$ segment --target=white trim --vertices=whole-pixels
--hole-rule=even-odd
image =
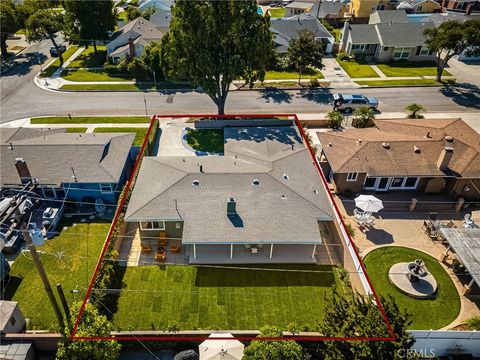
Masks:
[[[273,253],[273,244],[272,242],[270,249],[270,259],[272,259]]]
[[[379,188],[379,185],[382,178],[387,178],[386,176],[378,177],[369,177],[367,173],[363,186],[363,189],[368,190],[382,191],[395,190],[414,190],[417,188],[420,178],[421,177],[415,176],[402,176],[388,177],[387,186],[383,188]],[[375,184],[371,187],[366,187],[365,185],[367,178],[375,179]],[[408,178],[416,178],[415,184],[412,186],[405,186]],[[392,186],[393,180],[398,178],[402,179],[401,185],[396,187]]]
[[[348,172],[347,174],[346,181],[349,182],[356,182],[358,177],[358,172]]]
[[[196,244],[193,244],[193,251],[194,259],[197,259],[196,250]]]
[[[100,190],[102,194],[112,193],[112,184],[110,183],[99,183]],[[108,191],[104,191],[102,186],[106,185],[104,186],[108,185],[108,186],[110,190]]]
[[[140,229],[143,230],[165,230],[165,221],[158,220],[154,220],[152,221],[139,221]],[[150,223],[152,227],[150,228],[143,228],[142,222],[143,223]],[[153,224],[155,223],[162,223],[163,225],[163,227],[161,227],[155,228]]]
[[[234,243],[230,244],[230,259],[234,258],[233,257],[233,244]]]

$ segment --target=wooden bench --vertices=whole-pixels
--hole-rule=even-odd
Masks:
[[[151,246],[146,245],[142,243],[141,244],[141,253],[151,253],[152,249]]]

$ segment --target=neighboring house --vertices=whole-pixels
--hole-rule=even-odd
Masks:
[[[316,41],[322,41],[325,45],[325,53],[331,53],[335,42],[334,38],[325,27],[321,24],[319,20],[310,14],[303,14],[287,18],[272,18],[270,21],[270,30],[274,36],[275,48],[278,53],[285,53],[288,51],[290,40],[298,37],[298,33],[302,30],[307,30],[312,32],[315,36]]]
[[[405,22],[401,21],[397,22],[393,20],[384,23],[381,18],[390,17],[397,17],[397,14],[392,16],[393,13],[401,13],[401,17],[406,16],[405,11],[386,11],[387,14],[382,15],[382,10],[372,14],[370,18],[371,23],[367,24],[351,24],[347,21],[344,25],[340,47],[344,51],[351,56],[361,54],[368,58],[369,57],[379,62],[389,62],[393,60],[426,61],[435,60],[435,55],[433,51],[429,50],[425,42],[424,29],[431,28],[435,26],[430,22]]]
[[[0,359],[15,360],[33,360],[37,359],[36,355],[35,350],[31,342],[21,341],[11,342],[13,341],[2,340],[0,343]]]
[[[168,32],[171,19],[172,19],[172,15],[171,11],[162,11],[158,10],[153,14],[151,15],[149,21],[154,24],[159,31],[163,33],[164,33]]]
[[[396,8],[398,10],[403,10],[410,14],[415,13],[428,13],[441,12],[441,5],[437,2],[433,0],[407,0],[399,3]]]
[[[149,21],[142,17],[140,17],[125,25],[116,32],[111,40],[107,44],[107,56],[114,63],[118,63],[122,58],[127,57],[131,58],[143,55],[145,46],[154,41],[160,42],[164,32],[160,31],[154,23]]]
[[[224,127],[224,154],[219,156],[163,156],[143,158],[138,177],[129,202],[125,218],[127,223],[139,223],[141,243],[150,241],[156,245],[159,236],[169,239],[169,245],[181,247],[182,253],[189,263],[243,263],[247,262],[266,263],[316,263],[325,253],[319,247],[327,236],[338,236],[337,227],[326,190],[315,167],[308,149],[303,143],[296,127],[286,125],[262,127]]]
[[[480,0],[442,0],[438,2],[440,2],[443,9],[449,12],[462,13],[468,15],[476,13],[480,13]]]
[[[0,335],[11,333],[18,333],[22,332],[25,328],[26,322],[24,317],[19,307],[17,302],[13,301],[0,300]]]
[[[320,19],[324,19],[330,22],[336,20],[344,18],[345,14],[348,9],[344,2],[340,1],[322,1],[320,2],[316,2],[310,12],[312,15]]]
[[[35,178],[39,184],[38,189],[41,196],[47,199],[67,199],[81,201],[87,197],[102,200],[109,203],[115,203],[126,179],[130,174],[134,157],[132,147],[135,134],[131,133],[65,133],[65,129],[50,130],[46,129],[22,128],[2,128],[0,148],[0,184],[2,189],[20,187],[27,179]]]
[[[139,12],[143,12],[149,8],[153,7],[154,8],[158,11],[170,11],[172,6],[173,6],[174,1],[172,0],[140,0],[138,4]]]
[[[460,197],[470,200],[480,200],[480,135],[461,119],[440,119],[430,120],[418,119],[412,120],[403,119],[399,120],[375,120],[375,127],[363,129],[351,129],[340,132],[317,133],[321,144],[322,150],[319,156],[323,171],[333,183],[338,193],[349,191],[355,193],[365,190],[382,191],[399,191],[406,190],[427,193],[444,193],[453,197]]]
[[[381,10],[395,10],[395,2],[388,0],[351,0],[348,15],[357,18],[366,22],[371,14],[376,11]]]
[[[307,2],[293,1],[293,2],[285,6],[285,17],[289,17],[302,14],[304,13],[311,12],[312,9],[314,4],[312,3]]]
[[[380,11],[376,11],[371,14],[368,21],[368,24],[391,23],[408,23],[409,21],[406,11],[400,10],[382,10]]]

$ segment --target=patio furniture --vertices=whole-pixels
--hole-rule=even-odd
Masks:
[[[433,212],[429,213],[429,219],[432,220],[437,220],[437,217],[438,213],[436,212]]]
[[[158,245],[159,246],[166,246],[167,244],[167,235],[166,231],[161,231],[159,236]]]
[[[384,208],[383,204],[381,200],[371,195],[361,195],[355,198],[355,206],[364,211],[367,212],[375,213],[379,211]]]
[[[181,253],[181,247],[173,245],[171,245],[170,248],[170,253]]]
[[[142,243],[141,244],[141,253],[151,253],[152,249],[151,246],[146,245]]]
[[[155,258],[157,261],[161,261],[161,262],[165,261],[166,257],[166,252],[164,251],[160,251],[160,250],[156,252]]]
[[[253,247],[250,249],[252,254],[258,254],[258,248],[254,247]]]

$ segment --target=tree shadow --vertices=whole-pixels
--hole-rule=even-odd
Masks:
[[[288,92],[284,90],[273,87],[266,87],[266,88],[259,91],[261,95],[260,99],[264,100],[268,103],[272,102],[277,104],[282,103],[291,103],[292,97],[292,95]]]
[[[314,102],[318,104],[322,104],[327,105],[331,104],[333,100],[333,98],[330,92],[330,90],[316,89],[309,88],[307,89],[303,89],[299,90],[299,95],[309,101]]]
[[[39,53],[25,53],[19,55],[14,59],[4,64],[2,62],[2,69],[1,73],[2,77],[16,76],[21,75],[25,75],[31,72],[33,67],[39,63],[44,63],[48,58],[45,54]]]
[[[277,126],[275,127],[261,127],[257,128],[247,127],[239,129],[235,128],[224,128],[224,138],[226,143],[230,139],[238,141],[254,141],[258,143],[265,141],[277,141],[283,144],[291,145],[292,149],[298,144],[302,143],[301,139],[295,129],[290,126]]]
[[[12,300],[16,292],[23,280],[23,278],[22,277],[14,276],[9,276],[8,280],[5,287],[0,295],[2,300]]]
[[[459,83],[452,85],[448,85],[440,89],[440,92],[447,97],[451,98],[457,105],[478,109],[480,109],[480,88],[474,84],[466,83]]]

